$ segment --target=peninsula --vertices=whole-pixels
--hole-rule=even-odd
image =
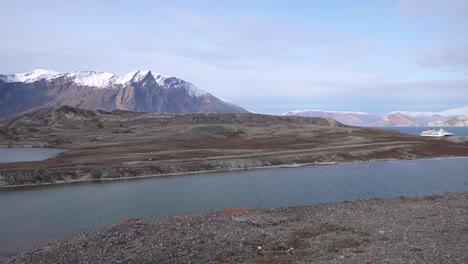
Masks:
[[[275,116],[247,113],[199,113],[169,114],[117,111],[87,110],[64,106],[55,108],[44,108],[0,122],[0,147],[52,147],[68,150],[55,157],[44,161],[9,163],[0,164],[0,187],[47,184],[84,181],[108,180],[214,171],[235,170],[280,166],[292,166],[378,160],[408,159],[461,156],[468,156],[468,139],[464,137],[453,137],[449,139],[424,138],[395,131],[348,126],[327,118],[288,116]]]

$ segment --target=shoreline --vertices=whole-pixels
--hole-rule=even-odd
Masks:
[[[384,159],[378,159],[346,161],[315,162],[296,164],[288,164],[265,166],[242,168],[232,168],[213,170],[209,170],[185,172],[178,172],[162,174],[139,175],[139,176],[107,178],[87,179],[81,179],[65,181],[48,182],[42,183],[25,184],[0,186],[0,191],[8,189],[19,189],[31,187],[31,188],[43,186],[54,186],[68,184],[75,184],[99,182],[121,181],[145,179],[162,177],[181,176],[189,176],[198,174],[211,173],[236,172],[250,170],[275,169],[276,168],[294,168],[319,165],[318,166],[340,165],[343,164],[350,164],[372,162],[400,161],[421,160],[455,159],[459,159],[468,158],[468,156],[446,156],[442,157],[421,158],[407,159],[398,159],[394,158]]]
[[[465,263],[468,259],[466,250],[468,225],[468,211],[466,207],[468,191],[424,196],[362,199],[358,200],[312,205],[264,208],[229,208],[212,211],[202,211],[178,214],[154,218],[129,218],[117,223],[90,231],[73,234],[52,242],[46,243],[0,261],[6,263],[153,263],[168,262],[185,263],[230,262],[257,263],[261,262],[356,263],[378,263],[384,260],[389,263],[438,263],[455,262]]]

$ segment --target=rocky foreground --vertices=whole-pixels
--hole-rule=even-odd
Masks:
[[[238,208],[219,211],[191,213],[154,219],[128,219],[114,225],[87,233],[78,234],[31,250],[20,255],[4,260],[4,263],[220,263],[233,262],[256,263],[468,263],[468,192],[415,198],[371,199],[349,202],[311,206],[262,209],[254,208]]]
[[[454,137],[450,139],[424,138],[395,131],[347,126],[332,119],[308,117],[273,116],[256,114],[197,113],[183,114],[164,114],[117,111],[86,110],[65,106],[37,110],[24,115],[0,122],[0,147],[23,147],[27,146],[63,148],[67,151],[52,159],[38,162],[24,162],[0,164],[0,188],[22,185],[51,184],[70,182],[104,180],[210,171],[238,170],[265,167],[378,160],[468,156],[468,138]]]

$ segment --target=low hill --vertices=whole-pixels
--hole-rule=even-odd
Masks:
[[[266,131],[268,127],[280,126],[284,129],[289,128],[295,130],[291,126],[309,128],[345,127],[333,119],[319,118],[287,117],[256,114],[212,113],[191,113],[181,114],[132,112],[119,110],[111,111],[78,109],[70,106],[63,106],[39,109],[23,115],[0,122],[0,143],[10,145],[64,146],[77,144],[84,145],[131,143],[150,141],[185,140],[232,137],[241,134],[253,134],[269,132],[273,134],[283,130],[273,131]]]
[[[369,113],[359,112],[343,112],[331,111],[309,110],[302,110],[300,111],[291,111],[284,114],[286,116],[293,116],[316,117],[321,117],[332,118],[344,124],[350,125],[361,126],[368,126],[376,123],[380,121],[381,117],[377,115]]]
[[[400,113],[396,112],[398,113],[392,113],[384,116],[380,121],[375,124],[377,126],[420,126],[420,124],[413,120],[409,117]]]
[[[314,164],[391,159],[408,159],[433,157],[468,156],[468,143],[463,139],[452,141],[424,138],[395,131],[347,126],[329,118],[284,116],[274,116],[246,113],[201,113],[167,114],[118,111],[86,110],[62,105],[62,107],[41,109],[0,122],[0,147],[22,147],[29,146],[62,148],[66,151],[46,161],[7,163],[0,164],[0,186],[25,185],[140,177],[173,174],[280,166],[295,166],[303,164]]]

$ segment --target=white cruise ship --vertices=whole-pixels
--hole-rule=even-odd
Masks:
[[[421,132],[420,136],[433,137],[437,137],[452,136],[453,134],[441,128],[440,130],[431,129]]]

